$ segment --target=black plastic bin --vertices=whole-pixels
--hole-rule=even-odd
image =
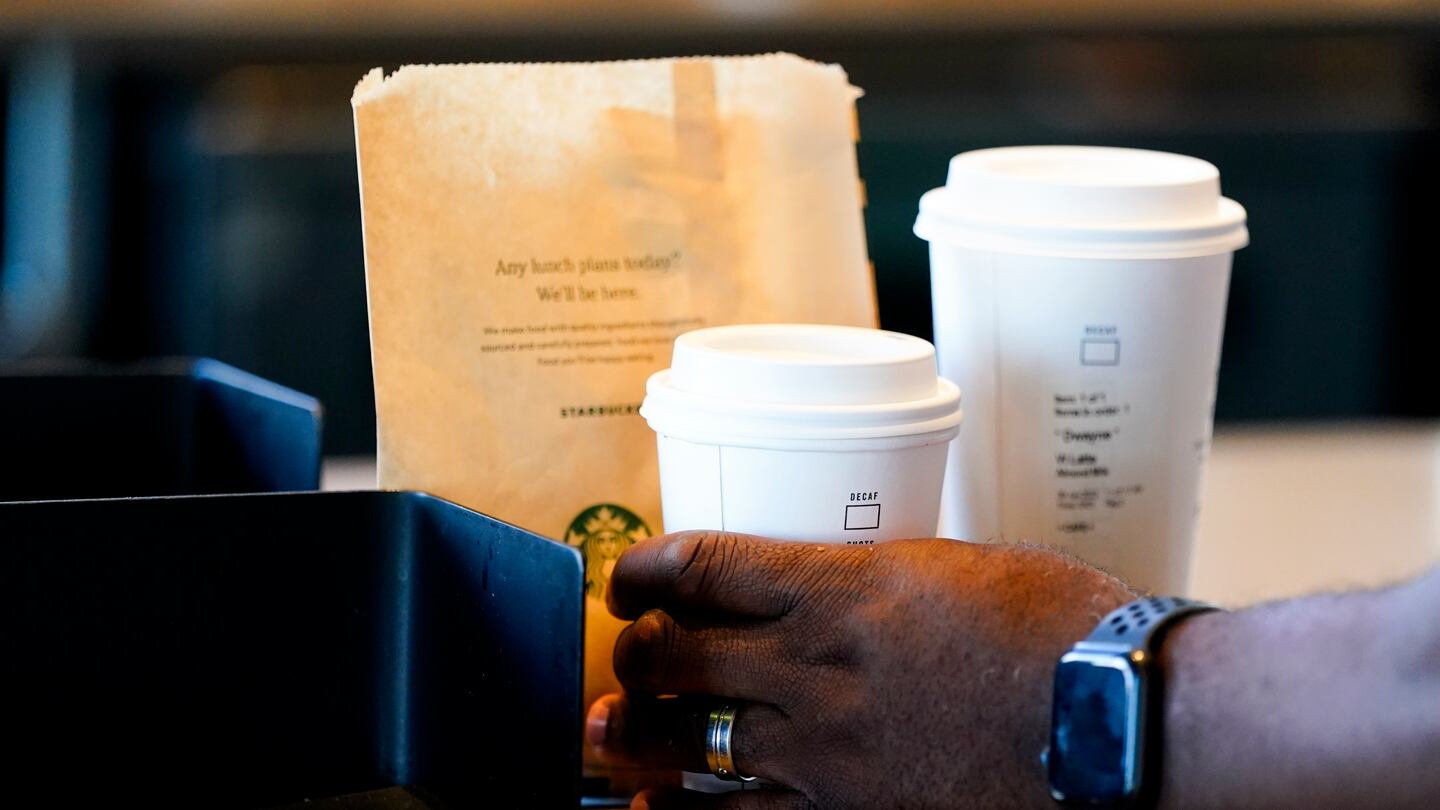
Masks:
[[[268,807],[405,785],[429,807],[577,807],[580,760],[583,568],[577,551],[426,494],[358,492],[0,503],[0,806]]]
[[[180,359],[117,367],[59,361],[0,367],[0,501],[315,490],[319,486],[321,425],[320,404],[314,399],[212,359]]]

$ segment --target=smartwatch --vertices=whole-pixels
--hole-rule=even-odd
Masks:
[[[1114,807],[1143,807],[1152,801],[1160,763],[1162,705],[1158,653],[1164,634],[1182,618],[1217,609],[1205,603],[1176,598],[1152,597],[1134,601],[1108,614],[1091,634],[1059,659],[1055,672],[1050,740],[1042,759],[1047,770],[1051,795],[1057,801],[1070,806]]]

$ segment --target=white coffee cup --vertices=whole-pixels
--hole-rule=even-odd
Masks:
[[[725,326],[691,331],[676,339],[671,368],[650,377],[641,413],[657,433],[664,527],[667,532],[692,529],[723,530],[797,541],[856,544],[935,535],[948,445],[957,434],[961,420],[960,393],[954,384],[937,376],[934,347],[927,341],[898,333],[854,327],[794,324]],[[716,793],[742,789],[741,785],[704,774],[684,774],[686,788]]]
[[[1244,208],[1220,195],[1218,170],[1197,158],[1133,149],[1048,146],[990,149],[960,154],[951,160],[947,184],[922,196],[915,232],[930,242],[935,332],[941,372],[966,390],[967,431],[951,448],[942,512],[942,534],[970,539],[1032,540],[1060,546],[1139,585],[1166,593],[1186,592],[1203,462],[1208,450],[1232,251],[1248,243]]]
[[[779,539],[860,544],[904,537],[933,536],[936,530],[947,443],[958,433],[961,417],[958,388],[937,375],[933,345],[922,339],[886,331],[840,326],[790,324],[724,326],[693,331],[676,338],[671,368],[650,377],[641,413],[657,433],[664,530],[710,529],[757,534]]]

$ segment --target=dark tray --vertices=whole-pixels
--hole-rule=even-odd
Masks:
[[[576,807],[580,766],[583,568],[576,550],[424,494],[364,492],[169,498],[0,504],[0,806],[23,806],[270,807],[408,785],[404,795],[438,807]]]
[[[25,500],[313,490],[319,486],[321,415],[318,401],[212,359],[156,361],[134,366],[111,367],[85,363],[50,362],[0,367],[0,500]]]

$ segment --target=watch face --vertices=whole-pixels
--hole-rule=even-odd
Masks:
[[[1101,803],[1130,797],[1137,787],[1134,772],[1139,723],[1139,679],[1128,659],[1121,656],[1072,652],[1063,658],[1056,671],[1052,728],[1048,760],[1051,789],[1057,798]]]

